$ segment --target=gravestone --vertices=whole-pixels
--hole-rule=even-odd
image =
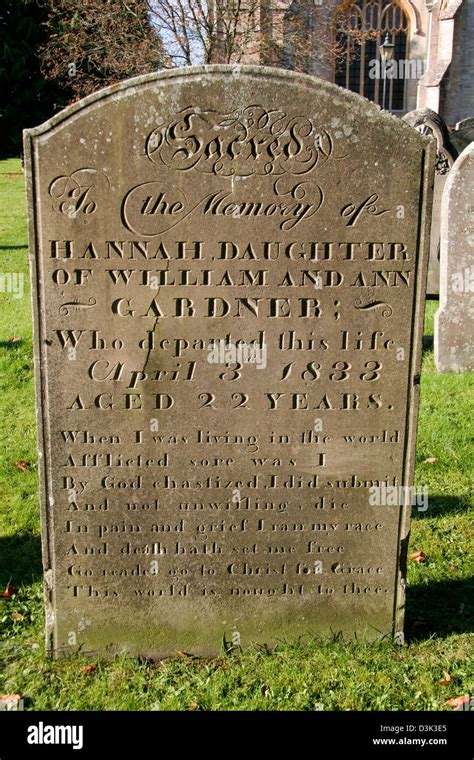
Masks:
[[[462,153],[453,165],[443,193],[441,220],[441,282],[440,305],[435,317],[435,362],[439,372],[456,372],[474,370],[474,350],[472,336],[472,328],[474,313],[474,144],[471,143]]]
[[[426,291],[427,296],[437,298],[440,291],[440,216],[442,192],[450,169],[457,155],[457,151],[451,143],[448,130],[441,116],[429,108],[423,108],[408,113],[402,118],[423,135],[435,137],[437,145],[437,153],[435,167],[435,175],[433,195],[431,231],[430,236],[430,250]]]
[[[158,658],[180,651],[215,655],[222,645],[272,644],[314,633],[374,637],[403,631],[404,565],[410,514],[417,408],[434,146],[413,129],[356,95],[310,77],[264,68],[216,66],[153,74],[122,83],[77,102],[45,124],[25,133],[30,220],[43,547],[46,593],[48,651],[61,656],[78,650],[112,656],[122,651]]]
[[[464,119],[463,119],[456,124],[456,130],[459,130],[469,128],[474,128],[474,117],[471,116]]]
[[[456,155],[460,155],[467,146],[472,142],[474,142],[474,118],[464,120],[464,126],[459,126],[462,122],[457,125],[455,130],[450,133],[450,142],[456,152]]]

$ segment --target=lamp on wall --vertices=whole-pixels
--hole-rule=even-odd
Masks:
[[[387,71],[387,64],[393,57],[395,45],[391,42],[390,42],[388,33],[387,33],[384,41],[379,47],[380,56],[382,61],[383,79],[383,89],[382,108],[386,109],[385,108],[385,103]]]

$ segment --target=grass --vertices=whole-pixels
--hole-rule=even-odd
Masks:
[[[0,602],[1,646],[0,693],[21,693],[26,709],[145,710],[426,710],[451,709],[446,703],[449,698],[474,693],[469,654],[472,650],[473,596],[470,530],[470,413],[474,381],[470,375],[437,375],[430,349],[424,355],[415,483],[428,486],[430,499],[428,511],[413,513],[410,553],[421,549],[428,558],[426,563],[409,562],[407,598],[407,643],[401,647],[386,639],[373,644],[315,639],[292,645],[282,643],[274,652],[254,648],[241,654],[226,654],[211,660],[178,656],[160,664],[123,656],[112,662],[97,661],[95,669],[83,670],[88,663],[79,656],[65,662],[44,659],[42,602],[31,327],[23,176],[19,160],[0,161],[0,271],[23,273],[25,293],[21,299],[0,291],[0,397],[2,426],[0,432],[0,584],[19,586],[18,594]],[[427,303],[425,333],[432,336],[435,302]],[[27,462],[27,473],[18,468],[17,462]],[[441,685],[445,670],[452,680]],[[432,464],[424,461],[435,456]]]

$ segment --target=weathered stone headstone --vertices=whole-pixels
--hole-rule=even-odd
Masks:
[[[450,133],[450,142],[456,152],[456,155],[460,155],[467,146],[472,142],[474,142],[474,118],[463,120],[467,123],[463,126],[457,125],[456,129]]]
[[[36,371],[48,647],[51,652],[139,653],[154,657],[182,650],[201,654],[218,652],[222,642],[243,646],[333,631],[372,637],[402,631],[404,561],[409,521],[414,453],[434,145],[409,127],[358,96],[309,77],[263,68],[223,66],[150,75],[107,89],[75,104],[44,125],[26,133],[36,354]]]
[[[472,337],[472,327],[474,316],[474,143],[471,143],[458,158],[452,168],[443,192],[441,219],[441,280],[440,305],[435,317],[435,362],[439,372],[454,372],[474,370],[474,343]]]
[[[435,177],[433,194],[432,219],[430,237],[430,250],[426,291],[428,297],[438,297],[440,290],[440,220],[441,200],[444,186],[450,169],[457,156],[456,150],[451,143],[448,130],[442,118],[435,112],[427,107],[410,112],[402,118],[423,135],[435,137],[437,145],[437,153],[435,167]]]
[[[469,128],[474,128],[474,116],[472,116],[461,120],[461,121],[457,122],[456,126],[456,130],[459,130]]]

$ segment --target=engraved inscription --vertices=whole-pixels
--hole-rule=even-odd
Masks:
[[[85,108],[63,116],[64,129],[29,133],[27,162],[35,161],[29,190],[37,224],[31,227],[36,344],[45,568],[49,585],[46,599],[48,648],[53,654],[126,652],[160,658],[180,650],[204,655],[218,653],[222,640],[267,644],[316,632],[374,637],[402,630],[403,557],[410,505],[397,499],[379,507],[370,496],[374,488],[388,495],[410,485],[420,356],[413,336],[420,335],[426,202],[423,192],[435,159],[425,138],[364,100],[308,77],[254,69],[218,67],[208,72],[170,73],[94,96]]]
[[[78,214],[89,215],[94,214],[97,209],[97,191],[101,185],[103,190],[108,183],[108,178],[102,173],[93,168],[77,169],[69,175],[56,177],[49,186],[49,194],[53,200],[53,209],[74,219]]]
[[[227,113],[188,106],[169,122],[154,129],[146,138],[146,155],[153,161],[159,161],[171,168],[181,171],[195,170],[221,176],[281,175],[286,174],[299,175],[308,174],[319,164],[334,156],[334,142],[328,130],[319,128],[306,116],[289,114],[279,109],[270,110],[258,104],[234,109]]]

